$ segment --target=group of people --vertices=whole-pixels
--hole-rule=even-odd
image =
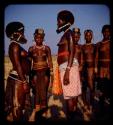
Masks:
[[[57,58],[58,68],[60,76],[60,83],[62,87],[62,94],[66,104],[66,118],[69,119],[73,117],[73,113],[76,111],[78,99],[78,95],[82,97],[84,104],[84,109],[91,110],[93,107],[93,103],[95,95],[95,80],[98,84],[98,88],[101,92],[100,98],[103,102],[106,98],[111,99],[111,88],[110,67],[110,63],[111,59],[110,54],[111,29],[110,25],[104,25],[102,29],[103,39],[95,44],[92,42],[93,36],[93,31],[90,29],[85,30],[84,33],[85,44],[80,46],[79,42],[81,33],[79,28],[70,29],[74,22],[74,16],[69,10],[63,10],[58,13],[57,18],[57,28],[56,32],[59,33],[64,32],[64,33],[57,45],[58,45],[58,51]],[[31,105],[30,98],[30,92],[31,88],[34,95],[34,99],[33,101],[34,103],[33,112],[27,120],[32,121],[38,111],[46,109],[48,106],[48,101],[47,97],[48,91],[49,86],[54,86],[54,79],[55,75],[53,71],[54,67],[52,60],[52,56],[50,47],[43,44],[45,34],[43,29],[37,28],[34,33],[34,37],[35,45],[31,46],[27,51],[20,45],[28,42],[24,35],[24,25],[20,22],[10,22],[6,27],[6,36],[10,39],[9,52],[9,57],[11,61],[13,67],[8,76],[5,94],[5,107],[6,119],[9,120],[12,118],[14,120],[23,120],[23,116],[27,108]],[[86,96],[87,86],[90,91],[90,101],[87,101]],[[99,106],[102,107],[102,105]]]
[[[75,57],[78,59],[79,63],[79,68],[82,86],[82,99],[84,103],[84,107],[83,108],[92,112],[94,112],[95,108],[94,104],[95,100],[99,101],[99,108],[102,114],[103,112],[105,107],[104,106],[104,102],[107,102],[105,103],[110,104],[111,98],[111,93],[112,89],[111,84],[111,79],[110,75],[111,73],[110,69],[111,65],[111,56],[110,52],[111,36],[111,26],[107,24],[102,27],[102,31],[103,39],[95,44],[92,42],[93,36],[93,31],[90,29],[88,29],[84,31],[84,35],[85,43],[82,45],[81,46],[78,42],[80,39],[80,30],[79,28],[75,28],[73,29],[74,33],[73,37],[75,50]],[[87,90],[89,87],[89,101],[87,98]],[[97,90],[99,91],[97,97]]]

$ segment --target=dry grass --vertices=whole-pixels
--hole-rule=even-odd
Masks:
[[[5,86],[4,84],[4,90],[6,87],[6,81],[9,73],[12,68],[12,65],[10,60],[8,56],[5,56],[4,61],[4,82]]]

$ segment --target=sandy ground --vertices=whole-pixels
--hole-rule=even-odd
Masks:
[[[56,120],[57,116],[58,115],[59,115],[58,111],[59,112],[62,114],[60,114],[63,119],[64,117],[65,119],[65,113],[64,115],[65,111],[65,105],[62,95],[60,96],[56,96],[55,94],[53,99],[53,95],[50,94],[49,97],[49,103],[51,107],[54,107],[49,110],[51,110],[51,114],[49,113],[47,117],[50,117],[50,120],[52,117],[52,120]],[[109,105],[105,103],[104,105],[104,109],[105,109],[103,113],[102,114],[99,110],[99,101],[97,100],[95,100],[94,104],[95,110],[96,111],[92,113],[92,117],[93,119],[91,120],[106,120],[110,119],[110,107]],[[6,86],[6,81],[10,70],[12,69],[12,65],[8,56],[6,56],[4,62],[4,85],[5,83],[4,87],[4,91]],[[77,111],[74,115],[74,118],[72,119],[77,120],[86,120],[83,117],[83,115],[81,107],[81,97],[80,100],[78,102],[78,113]],[[55,62],[56,64],[56,56],[53,56],[52,58],[54,66],[55,64],[56,66]],[[62,107],[61,108],[57,108],[60,106],[62,105]],[[89,95],[89,92],[87,92],[87,95]],[[59,109],[62,109],[64,112],[63,112]]]

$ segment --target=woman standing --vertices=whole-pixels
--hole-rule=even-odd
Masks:
[[[84,95],[84,102],[86,102],[85,105],[86,105],[85,107],[89,106],[88,107],[88,109],[91,110],[94,102],[94,94],[95,86],[94,88],[95,84],[94,86],[95,82],[94,84],[95,73],[95,69],[94,71],[95,65],[95,44],[92,43],[93,35],[93,31],[89,29],[88,29],[84,31],[84,35],[85,43],[83,46],[83,61],[84,59],[83,63],[84,67],[83,68],[84,82],[82,83],[86,85],[83,86],[85,86],[83,91]],[[86,95],[87,89],[88,86],[90,90],[90,101],[87,101]]]
[[[13,67],[9,74],[7,81],[7,83],[5,95],[5,109],[7,116],[7,120],[9,120],[9,118],[15,120],[22,120],[23,115],[23,111],[25,107],[25,104],[26,94],[30,93],[29,92],[28,81],[27,76],[29,75],[30,67],[30,62],[27,57],[28,57],[28,55],[27,51],[22,48],[20,44],[25,44],[27,41],[24,35],[24,25],[20,22],[10,22],[6,27],[6,34],[9,39],[10,39],[9,52],[8,50],[10,61],[11,59],[12,67]]]
[[[37,44],[29,48],[28,53],[29,51],[29,56],[32,62],[32,68],[31,66],[32,72],[32,83],[34,87],[35,93],[35,101],[34,99],[35,109],[33,111],[29,120],[32,121],[34,121],[35,114],[36,112],[45,108],[47,108],[47,94],[48,88],[50,81],[50,75],[51,77],[51,82],[53,82],[53,66],[51,52],[50,47],[46,45],[43,45],[44,38],[45,34],[43,29],[36,29],[34,35],[34,39],[36,43]]]
[[[60,40],[58,44],[58,57],[57,59],[60,70],[60,74],[62,86],[64,99],[66,101],[67,107],[67,117],[72,118],[74,110],[74,108],[76,104],[76,97],[81,94],[80,76],[79,75],[79,64],[77,59],[75,58],[74,57],[74,45],[72,37],[72,31],[69,29],[70,27],[74,22],[74,18],[73,14],[70,11],[66,10],[62,10],[64,11],[60,11],[57,16],[57,24],[58,28],[57,29],[57,33],[59,33],[63,31],[64,33]]]
[[[102,33],[103,37],[103,39],[101,41],[97,42],[96,47],[96,49],[95,68],[98,80],[98,82],[97,86],[100,91],[101,91],[100,100],[100,109],[103,115],[103,111],[105,110],[104,103],[104,102],[108,105],[110,105],[111,97],[112,97],[111,95],[112,91],[111,86],[112,86],[111,79],[111,70],[110,72],[111,66],[111,48],[110,50],[111,42],[111,25],[107,24],[105,25],[103,25],[101,33]]]

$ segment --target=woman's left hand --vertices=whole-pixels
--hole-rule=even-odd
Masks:
[[[67,68],[64,75],[63,83],[64,85],[68,85],[69,83],[69,70]]]

